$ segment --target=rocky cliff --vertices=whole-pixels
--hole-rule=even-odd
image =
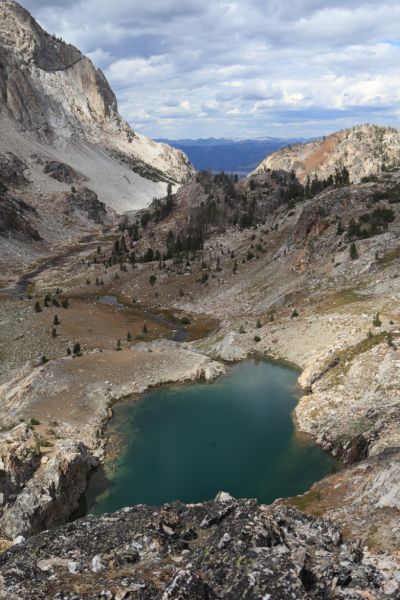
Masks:
[[[295,172],[297,177],[304,183],[308,176],[311,180],[315,178],[324,179],[334,174],[336,169],[347,168],[350,174],[350,180],[357,184],[363,178],[400,165],[400,132],[393,128],[387,128],[374,125],[363,125],[337,132],[320,140],[290,146],[268,156],[257,168],[255,173],[262,173],[269,169],[281,169]]]
[[[64,162],[81,171],[90,181],[90,186],[108,206],[121,211],[146,205],[153,197],[163,195],[168,182],[178,186],[191,172],[191,166],[183,153],[163,144],[158,144],[134,132],[119,115],[115,96],[102,72],[76,48],[46,33],[25,9],[12,0],[0,0],[0,149],[11,150],[29,163],[32,180],[41,180],[41,188],[55,189],[32,160],[32,154],[42,154],[48,158]]]

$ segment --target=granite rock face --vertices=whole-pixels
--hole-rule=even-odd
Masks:
[[[115,209],[136,208],[137,201],[147,205],[153,197],[163,195],[169,182],[177,186],[194,171],[187,158],[182,152],[135,133],[119,114],[116,97],[102,71],[76,48],[44,31],[27,10],[12,0],[0,0],[0,149],[14,150],[26,159],[39,150],[46,154],[49,162],[72,162],[70,166],[98,184],[97,193],[103,192],[108,205]],[[141,168],[126,169],[124,162],[139,164]],[[117,182],[120,189],[115,191],[115,199],[111,193]]]
[[[400,146],[400,132],[393,128],[386,128],[373,125],[362,125],[334,133],[321,140],[314,141],[304,144],[293,145],[273,153],[260,163],[254,173],[262,173],[269,169],[282,169],[288,171],[294,171],[301,181],[305,182],[308,176],[311,180],[315,178],[324,179],[335,173],[335,169],[345,167],[349,170],[351,181],[357,183],[364,177],[398,166],[398,157]]]
[[[26,537],[49,527],[55,527],[65,522],[73,511],[78,508],[79,497],[85,491],[88,473],[96,464],[94,457],[82,443],[59,439],[48,452],[44,452],[45,448],[41,448],[41,438],[24,425],[19,425],[7,438],[7,444],[0,444],[0,528],[3,536],[13,539],[21,535]]]
[[[307,516],[294,509],[260,507],[252,500],[235,500],[226,494],[219,494],[214,502],[196,505],[170,504],[157,508],[140,505],[96,518],[88,517],[51,532],[42,533],[0,555],[0,580],[2,585],[0,597],[20,600],[54,598],[75,600],[105,598],[112,600],[134,598],[140,600],[209,600],[214,599],[283,600],[396,598],[384,592],[382,575],[376,567],[365,563],[360,545],[343,543],[339,527],[329,522]]]

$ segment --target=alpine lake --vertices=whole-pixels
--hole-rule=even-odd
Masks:
[[[311,485],[339,467],[338,463],[319,448],[311,439],[296,432],[292,416],[298,396],[297,379],[300,372],[291,366],[263,359],[253,358],[226,368],[228,373],[213,382],[168,386],[155,389],[140,397],[116,405],[109,429],[110,437],[118,440],[118,451],[106,467],[95,472],[90,481],[85,503],[86,511],[92,514],[108,513],[126,506],[143,503],[157,505],[177,500],[187,503],[193,503],[211,500],[221,489],[238,498],[255,498],[261,503],[270,503],[278,498],[293,496],[305,492]]]

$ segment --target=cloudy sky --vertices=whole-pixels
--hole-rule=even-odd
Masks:
[[[357,123],[367,122],[400,125],[400,0],[241,0],[236,2],[213,0],[21,0],[47,30],[78,46],[104,71],[117,95],[121,114],[139,131],[153,137],[217,137],[306,136],[319,135]]]

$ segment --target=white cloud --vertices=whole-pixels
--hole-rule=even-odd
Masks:
[[[104,70],[116,92],[123,116],[149,135],[171,137],[221,135],[315,135],[366,120],[399,125],[400,76],[397,71],[400,60],[400,44],[396,43],[400,18],[400,3],[396,0],[350,0],[202,0],[155,0],[145,3],[133,0],[25,0],[25,4],[47,29],[78,45]]]

